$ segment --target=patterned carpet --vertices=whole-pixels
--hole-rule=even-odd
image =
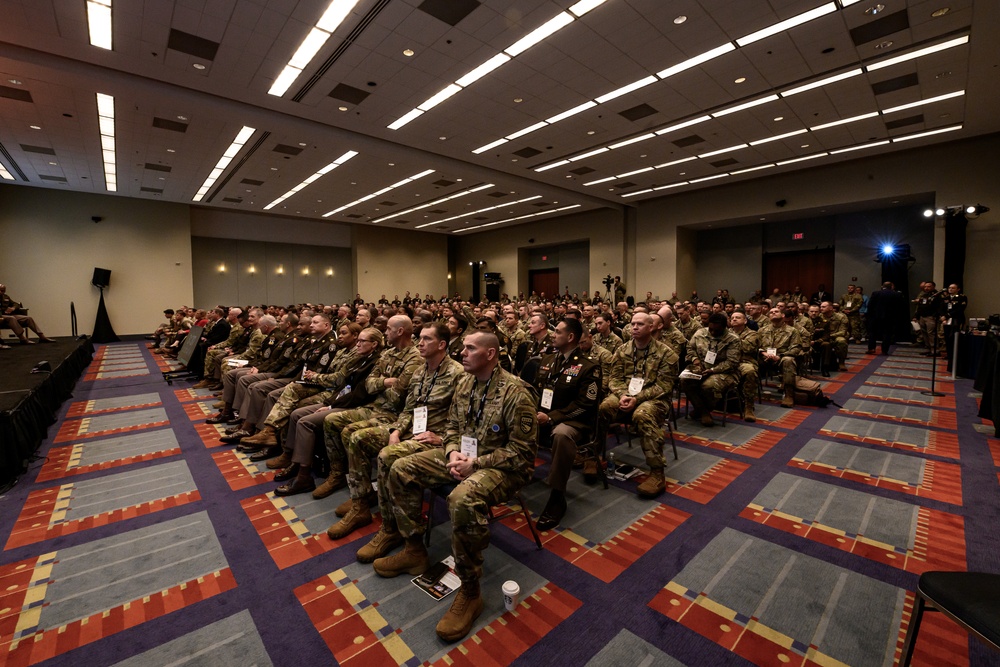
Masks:
[[[654,502],[633,493],[642,476],[604,488],[570,477],[570,507],[561,526],[541,534],[544,549],[538,550],[517,504],[500,507],[485,565],[485,609],[472,635],[456,645],[442,643],[432,629],[451,600],[437,601],[403,578],[384,581],[353,557],[380,522],[334,542],[325,533],[346,490],[319,501],[308,496],[273,497],[273,473],[217,440],[220,428],[203,423],[215,398],[208,391],[164,384],[159,373],[170,365],[135,341],[100,347],[39,453],[43,457],[0,502],[0,665],[296,665],[306,664],[401,665],[894,665],[909,619],[917,576],[928,569],[1000,571],[1000,540],[995,529],[1000,512],[1000,443],[984,431],[969,380],[949,380],[940,361],[936,385],[944,397],[927,397],[933,361],[903,346],[889,358],[853,349],[848,370],[823,381],[840,407],[783,409],[768,397],[751,425],[731,415],[725,428],[680,419],[675,433],[679,457],[668,461],[666,494]],[[999,658],[938,614],[925,616],[914,665],[1000,665]],[[542,450],[535,480],[522,494],[534,519],[545,504],[548,452]],[[431,556],[444,559],[450,548],[442,502],[435,503]],[[620,463],[644,464],[637,437],[609,441]],[[508,578],[519,582],[523,600],[514,612],[505,612],[499,588]]]

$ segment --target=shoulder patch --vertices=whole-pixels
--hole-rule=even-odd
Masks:
[[[592,382],[588,388],[586,393],[586,397],[590,400],[596,400],[598,396],[598,390],[596,382]]]
[[[520,418],[520,426],[521,430],[524,434],[528,434],[531,432],[533,424],[533,417],[530,415],[525,415]]]

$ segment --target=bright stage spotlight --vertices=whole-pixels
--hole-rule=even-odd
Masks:
[[[925,209],[923,213],[924,217],[925,217],[929,218],[934,216],[934,210],[929,208]]]
[[[976,208],[977,207],[969,205],[971,206],[966,207],[965,212],[970,215],[976,213]]]
[[[895,252],[895,247],[891,244],[884,244],[881,249],[883,257],[891,257]]]
[[[942,208],[938,208],[934,211],[937,216],[941,216],[945,215],[946,211],[946,209]]]

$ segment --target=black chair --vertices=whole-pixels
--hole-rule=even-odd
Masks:
[[[456,482],[427,488],[430,492],[428,507],[428,523],[424,539],[425,544],[429,547],[433,525],[435,499],[439,498],[445,501],[451,493],[457,486]],[[512,494],[512,499],[517,501],[521,511],[535,541],[537,549],[541,550],[543,546],[520,490]],[[488,507],[488,522],[491,524],[503,518],[507,514],[497,515],[493,512],[493,507]]]
[[[743,400],[743,395],[741,389],[742,381],[741,381],[725,389],[718,405],[721,406],[721,425],[725,428],[730,405],[735,400],[738,405],[738,414],[742,417],[744,409]],[[683,390],[678,392],[678,409],[680,404],[680,396],[684,397],[684,410],[685,418],[689,418],[690,408],[690,402]]]
[[[920,576],[917,589],[915,602],[899,662],[899,667],[909,666],[924,610],[939,611],[996,651],[1000,651],[1000,574],[965,572],[928,571]]]

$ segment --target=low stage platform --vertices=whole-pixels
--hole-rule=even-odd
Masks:
[[[0,489],[4,488],[25,470],[28,462],[46,435],[47,428],[53,423],[60,406],[69,397],[76,382],[91,361],[95,350],[90,339],[57,338],[54,343],[27,345],[14,344],[10,350],[0,350]],[[41,361],[48,361],[52,373],[33,373],[29,372]]]

